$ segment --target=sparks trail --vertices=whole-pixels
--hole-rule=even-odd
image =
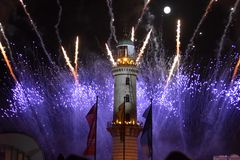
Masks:
[[[165,88],[167,87],[170,81],[173,74],[174,70],[175,69],[178,64],[179,66],[180,58],[180,43],[181,45],[180,41],[181,27],[181,22],[179,19],[177,22],[177,29],[176,44],[176,56],[175,56],[173,64],[169,72],[169,74]]]
[[[139,26],[142,21],[142,19],[145,13],[145,11],[147,8],[147,7],[151,0],[147,0],[147,2],[145,3],[143,8],[139,19],[138,20],[136,25],[135,26],[135,32],[137,30]]]
[[[62,45],[61,47],[62,51],[67,65],[69,68],[71,72],[74,77],[76,84],[79,84],[78,77],[78,58],[79,50],[78,52],[79,48],[79,39],[77,35],[75,43],[75,54],[74,61],[75,67],[73,67],[69,58],[66,51]]]
[[[143,45],[140,49],[140,51],[138,55],[136,60],[136,64],[138,64],[139,66],[140,62],[140,61],[144,53],[144,51],[150,39],[152,31],[152,28],[148,33],[144,41]]]
[[[2,34],[5,41],[6,41],[7,47],[9,51],[10,55],[10,58],[13,64],[15,64],[14,59],[12,55],[12,49],[11,49],[9,41],[6,35],[3,27],[1,23],[0,24],[0,30]]]
[[[180,55],[180,48],[181,44],[180,41],[181,27],[181,22],[179,19],[177,22],[177,30],[176,43],[176,54],[179,55]]]
[[[71,63],[66,51],[63,46],[61,46],[62,52],[64,56],[66,63],[72,73],[72,74],[74,77],[76,83],[78,80],[76,75],[75,70]]]
[[[132,27],[131,36],[131,41],[134,42],[135,38],[135,32],[134,27]]]
[[[194,40],[202,24],[206,18],[209,12],[212,7],[214,2],[218,2],[215,0],[211,0],[208,5],[205,11],[205,12],[202,17],[195,30],[192,37],[191,38],[189,43],[185,52],[186,53],[186,57],[184,58],[187,58],[189,53],[192,48],[194,44]]]
[[[116,66],[116,63],[113,57],[113,55],[110,49],[111,48],[109,48],[107,43],[105,43],[106,49],[107,49],[107,53],[113,66]]]
[[[58,17],[57,22],[54,27],[55,27],[55,30],[59,44],[62,45],[62,40],[60,36],[59,30],[59,26],[61,21],[62,11],[62,7],[60,1],[61,0],[57,0],[57,4],[59,8]]]
[[[119,43],[118,42],[116,35],[116,32],[114,24],[114,16],[112,6],[112,0],[106,0],[109,12],[110,20],[110,30],[111,32],[107,42],[109,46],[111,43],[112,38],[114,39],[115,43]]]
[[[33,119],[36,123],[37,125],[35,127],[37,126],[39,128],[35,128],[40,130],[39,131],[41,135],[46,135],[46,131],[47,132],[44,126],[45,125],[41,123],[41,119],[39,115],[38,117],[37,109],[36,111],[33,106],[38,105],[38,104],[43,102],[44,101],[43,97],[38,97],[37,103],[33,101],[32,95],[37,96],[39,96],[39,92],[31,88],[24,88],[24,86],[20,83],[16,83],[16,90],[14,90],[15,95],[16,93],[16,92],[22,96],[18,97],[14,97],[18,99],[18,101],[22,101],[23,108],[22,109],[24,110],[29,109],[31,112],[31,116],[35,117]],[[51,146],[51,145],[45,136],[43,139],[47,145],[47,146]],[[18,98],[22,97],[21,98],[21,99]]]
[[[240,65],[240,56],[238,60],[238,61],[234,69],[234,72],[232,78],[232,83],[234,81],[237,75]]]
[[[12,67],[8,58],[5,51],[3,46],[2,45],[0,41],[0,49],[6,63],[11,75],[16,82],[18,82],[16,77],[13,71]]]
[[[77,80],[78,78],[78,62],[79,48],[79,40],[78,36],[77,36],[75,44],[75,57],[74,61],[75,67],[75,73]]]
[[[24,0],[19,0],[19,1],[21,4],[24,10],[24,11],[28,18],[36,34],[39,39],[43,50],[51,63],[53,64],[53,62],[50,55],[49,55],[44,43],[42,38],[37,28],[37,27],[32,19],[30,14],[29,13],[26,8],[26,6],[23,1]]]
[[[237,0],[234,5],[234,6],[229,15],[229,16],[228,20],[229,18],[227,25],[225,27],[224,32],[221,38],[221,40],[219,44],[219,49],[217,55],[217,59],[216,70],[214,71],[218,72],[219,65],[220,61],[221,53],[223,49],[224,42],[226,37],[226,35],[231,23],[232,23],[234,13],[235,13],[240,1],[240,0]]]

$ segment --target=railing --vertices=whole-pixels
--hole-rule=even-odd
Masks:
[[[123,126],[121,125],[125,124],[125,126],[130,126],[143,127],[143,123],[138,121],[137,122],[131,121],[133,122],[129,121],[125,121],[125,123],[123,123],[119,121],[112,121],[107,123],[107,127],[110,128],[116,126]]]

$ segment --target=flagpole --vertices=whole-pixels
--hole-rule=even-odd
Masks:
[[[150,109],[151,113],[150,111],[151,117],[151,124],[152,122],[151,127],[151,142],[152,140],[151,145],[151,160],[153,160],[153,143],[152,138],[153,140],[152,136],[153,138],[153,129],[152,116],[152,100],[153,102],[152,98],[150,99],[151,103],[151,109],[150,107],[151,111]]]
[[[95,130],[96,135],[95,140],[95,147],[94,160],[98,159],[96,158],[97,154],[97,122],[98,108],[98,95],[96,98],[96,116],[95,114],[96,118],[95,116],[96,123],[95,121],[96,125]]]
[[[123,125],[123,160],[125,160],[125,107],[126,97],[124,97],[124,112]]]

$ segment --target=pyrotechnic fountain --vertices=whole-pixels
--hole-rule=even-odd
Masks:
[[[16,64],[11,65],[1,44],[0,48],[15,84],[12,88],[7,87],[4,89],[11,93],[8,97],[7,102],[8,106],[4,106],[0,109],[1,121],[0,131],[21,132],[28,134],[34,137],[40,145],[44,152],[47,159],[55,159],[60,152],[66,155],[72,153],[79,154],[83,153],[87,139],[87,132],[88,128],[85,116],[90,108],[94,104],[97,94],[99,97],[98,144],[97,151],[101,159],[111,159],[111,135],[107,132],[106,127],[107,122],[112,120],[113,94],[113,79],[111,75],[111,67],[115,65],[114,56],[111,50],[110,43],[106,44],[106,55],[108,55],[111,63],[107,60],[98,58],[87,67],[78,68],[78,37],[76,40],[74,67],[63,46],[62,49],[66,62],[70,70],[54,65],[50,56],[45,47],[42,39],[22,0],[20,0],[34,30],[37,34],[44,52],[47,56],[51,63],[51,67],[43,65],[40,61],[37,68],[31,67],[29,60],[22,54],[17,55]],[[179,150],[185,152],[194,159],[207,159],[212,155],[217,153],[228,152],[229,145],[228,142],[233,142],[237,133],[240,133],[238,125],[240,117],[240,81],[237,76],[239,62],[235,68],[234,75],[228,70],[236,65],[237,59],[226,67],[227,69],[222,71],[218,81],[211,74],[215,70],[209,70],[209,75],[206,74],[204,79],[198,72],[199,68],[198,64],[190,69],[182,61],[180,64],[180,21],[178,22],[177,47],[177,54],[173,66],[168,66],[163,55],[156,54],[152,45],[145,51],[148,43],[152,44],[151,37],[154,39],[153,29],[149,30],[142,47],[139,47],[139,56],[136,61],[139,66],[139,75],[137,85],[137,97],[138,119],[140,119],[144,110],[148,107],[150,98],[153,98],[153,142],[154,158],[163,159],[171,150]],[[113,23],[114,19],[111,7],[111,0],[107,0],[107,2],[111,16],[111,36],[109,40],[110,42],[112,37],[117,42]],[[196,33],[212,5],[213,1],[211,0],[201,22],[196,29]],[[150,1],[147,1],[141,14],[142,18]],[[132,31],[132,38],[134,41],[134,31],[136,31],[140,22]],[[192,37],[189,45],[191,48],[195,36]],[[173,71],[178,64],[178,71],[176,75]],[[172,67],[170,74],[166,72]],[[231,18],[235,12],[232,10]],[[55,25],[57,30],[59,22]],[[236,8],[238,4],[238,0],[235,7]],[[226,27],[229,28],[229,22]]]

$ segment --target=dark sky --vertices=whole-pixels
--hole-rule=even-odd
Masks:
[[[105,44],[110,34],[110,29],[109,25],[110,19],[107,4],[105,0],[68,0],[66,1],[60,0],[62,8],[62,14],[59,29],[63,45],[68,52],[71,59],[73,58],[74,44],[76,36],[80,36],[80,53],[79,58],[83,64],[87,64],[93,53],[107,59]],[[167,58],[171,57],[175,54],[176,36],[176,25],[177,19],[181,19],[182,23],[181,34],[181,49],[183,56],[187,45],[210,0],[180,0],[176,1],[172,0],[152,0],[149,5],[147,10],[149,14],[145,14],[139,28],[136,33],[137,42],[135,44],[140,47],[147,33],[146,27],[149,22],[153,25],[158,35],[163,35],[163,43],[167,53]],[[39,59],[43,58],[47,62],[46,56],[42,51],[39,41],[31,26],[22,6],[18,0],[0,0],[0,21],[5,28],[6,34],[10,42],[15,43],[12,46],[14,52],[13,58],[17,59],[18,53],[23,53],[32,62],[36,61],[36,57],[32,55],[32,51],[38,45],[37,54]],[[202,72],[205,72],[204,67],[209,65],[210,61],[216,58],[220,40],[227,22],[231,7],[233,7],[235,0],[220,0],[215,2],[199,31],[203,33],[202,35],[197,34],[194,42],[196,47],[190,54],[190,59],[186,61],[190,64],[194,64],[198,63],[202,65]],[[62,54],[59,50],[60,49],[56,34],[55,26],[58,20],[59,7],[56,0],[25,0],[24,2],[42,37],[48,51],[57,65],[61,66],[65,66],[64,60]],[[114,24],[116,28],[116,34],[118,39],[122,39],[126,33],[129,35],[132,27],[136,24],[144,5],[144,0],[113,0]],[[235,15],[227,33],[222,54],[223,56],[233,56],[240,50],[240,20],[240,7],[238,7]],[[0,77],[10,77],[3,60],[0,66],[4,72],[0,72]],[[172,10],[171,14],[166,15],[162,12],[165,5],[171,6]],[[0,79],[0,83],[9,83]],[[236,48],[232,48],[231,45],[236,45]]]
[[[81,49],[104,52],[104,44],[107,40],[110,33],[109,26],[109,21],[110,19],[107,6],[105,0],[71,0],[63,1],[59,0],[63,8],[62,18],[59,29],[62,40],[65,47],[72,47],[76,36],[79,35],[81,40]],[[176,22],[177,18],[182,20],[182,52],[186,47],[186,46],[209,1],[207,0],[196,1],[190,0],[180,0],[176,1],[170,0],[152,0],[149,6],[149,10],[154,17],[153,23],[157,31],[163,33],[163,38],[166,49],[172,52],[175,50]],[[217,44],[220,40],[224,27],[227,22],[229,12],[235,1],[233,0],[221,0],[215,4],[211,10],[209,15],[200,30],[204,34],[196,37],[197,51],[201,53],[201,55],[214,54],[213,51],[218,47]],[[6,31],[10,41],[15,42],[18,46],[29,45],[32,40],[37,40],[35,35],[30,26],[27,18],[20,4],[17,0],[0,0],[0,20],[6,28]],[[58,15],[58,8],[56,0],[32,0],[30,1],[25,1],[27,8],[41,33],[49,51],[52,52],[56,52],[56,48],[58,48],[54,25],[56,24]],[[144,2],[140,0],[113,0],[113,11],[115,15],[115,20],[116,32],[118,39],[121,39],[125,33],[129,33],[132,26],[136,24],[142,9]],[[233,44],[239,36],[239,21],[236,20],[239,18],[239,10],[234,18],[229,35],[230,40]],[[146,33],[145,27],[147,20],[146,15],[140,26],[136,36],[141,43]],[[172,13],[169,15],[163,15],[163,9],[165,5],[169,5],[172,9]]]

